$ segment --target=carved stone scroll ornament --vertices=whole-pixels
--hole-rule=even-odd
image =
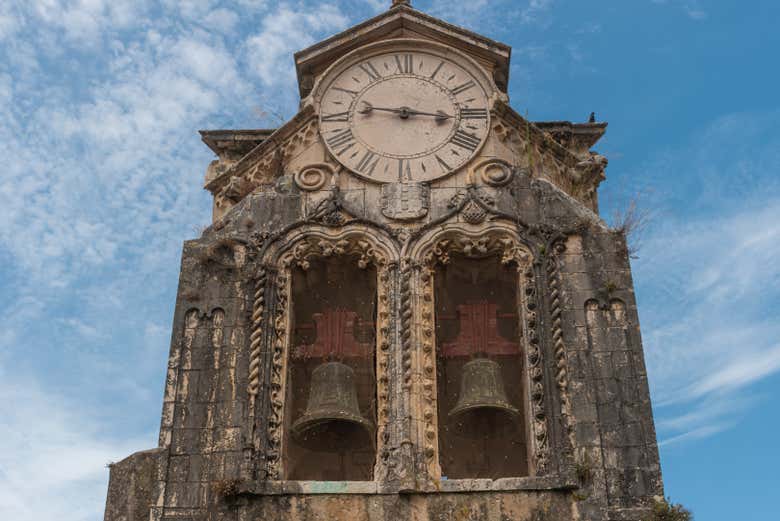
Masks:
[[[304,270],[310,269],[312,260],[337,256],[352,257],[360,268],[376,267],[378,273],[377,330],[377,398],[377,407],[379,418],[378,453],[382,454],[387,440],[386,427],[389,410],[388,372],[390,351],[390,302],[391,280],[390,271],[393,267],[384,252],[364,236],[355,234],[341,238],[314,236],[305,237],[281,255],[278,261],[279,272],[276,285],[276,311],[273,324],[274,341],[270,377],[271,394],[269,415],[267,425],[268,450],[266,456],[266,475],[268,480],[280,480],[282,475],[283,426],[290,319],[290,283],[294,266]]]
[[[294,174],[294,180],[296,184],[301,190],[308,191],[317,191],[323,189],[335,174],[334,168],[330,165],[326,163],[319,163],[306,166]]]

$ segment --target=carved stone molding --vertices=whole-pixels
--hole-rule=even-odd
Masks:
[[[434,266],[429,264],[422,269],[420,275],[422,289],[421,308],[420,312],[422,359],[422,414],[424,425],[424,442],[423,451],[428,467],[438,468],[438,440],[436,423],[437,419],[436,410],[437,402],[435,336],[435,321]]]
[[[335,256],[357,256],[357,264],[361,269],[365,269],[371,265],[381,267],[387,264],[388,260],[386,256],[372,241],[351,236],[346,238],[338,239],[332,239],[316,237],[307,238],[295,244],[287,255],[282,257],[281,266],[288,269],[293,263],[305,271],[311,267],[311,260],[321,258],[327,258]]]
[[[499,254],[502,266],[514,263],[518,266],[523,266],[529,263],[531,259],[531,254],[529,250],[515,239],[501,232],[491,233],[485,235],[465,236],[460,235],[442,239],[436,242],[424,256],[423,261],[426,265],[433,266],[437,264],[449,265],[451,253],[457,253],[469,258],[482,258],[494,254]]]
[[[544,364],[539,332],[539,319],[538,314],[539,308],[535,273],[532,265],[527,265],[523,271],[522,307],[528,366],[531,428],[534,465],[537,475],[544,475],[550,472],[550,448],[548,415],[545,404],[544,371]]]
[[[402,263],[401,276],[400,307],[402,363],[402,370],[404,389],[410,389],[412,382],[412,335],[413,319],[412,264],[407,258]]]
[[[259,392],[260,384],[263,326],[265,311],[265,295],[267,279],[267,269],[261,268],[258,272],[255,282],[255,290],[253,304],[252,320],[250,342],[250,354],[249,377],[248,391],[250,398],[250,417],[254,417],[254,408],[255,400]]]
[[[562,241],[553,244],[551,253],[548,257],[546,263],[547,279],[549,291],[549,312],[551,323],[552,342],[555,356],[556,376],[556,382],[560,396],[562,417],[567,436],[566,441],[570,452],[575,447],[576,441],[573,423],[573,416],[571,402],[569,394],[568,366],[566,348],[563,337],[562,324],[562,292],[559,255],[565,251],[565,245]]]
[[[375,474],[378,476],[382,474],[383,467],[389,466],[389,453],[390,435],[388,428],[391,413],[390,408],[390,373],[392,322],[391,302],[392,284],[393,280],[392,273],[394,266],[383,265],[380,269],[378,275],[379,283],[377,287],[377,322],[376,326],[378,350],[376,354],[377,362],[377,438],[378,442],[377,451],[379,457]]]
[[[289,328],[289,308],[290,276],[288,271],[278,273],[276,280],[275,294],[276,298],[276,310],[273,326],[275,340],[272,351],[270,378],[270,405],[267,426],[266,478],[270,480],[277,480],[281,478],[282,464],[284,410],[286,383],[286,374]]]

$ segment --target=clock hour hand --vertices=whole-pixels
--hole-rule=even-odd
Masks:
[[[441,121],[454,118],[452,116],[447,114],[443,111],[438,111],[434,113],[419,111],[406,107],[393,108],[381,107],[377,107],[370,103],[365,101],[362,101],[363,106],[358,112],[361,114],[369,114],[373,111],[382,111],[397,114],[403,119],[409,119],[407,118],[414,115],[429,116],[435,117],[439,121]]]

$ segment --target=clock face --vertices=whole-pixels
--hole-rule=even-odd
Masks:
[[[488,134],[490,118],[488,86],[474,65],[451,54],[447,57],[436,52],[406,48],[353,59],[324,85],[320,99],[320,131],[325,144],[336,159],[356,174],[377,182],[426,182],[448,175],[465,164],[479,152]]]

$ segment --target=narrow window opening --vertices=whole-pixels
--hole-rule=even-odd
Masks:
[[[288,400],[285,435],[287,479],[314,481],[372,481],[376,450],[376,385],[375,364],[376,270],[372,268],[360,269],[356,259],[344,256],[312,261],[307,271],[297,267],[292,274],[291,346],[289,355]]]
[[[520,477],[528,475],[528,453],[527,449],[520,322],[518,315],[518,278],[516,269],[502,266],[497,257],[478,259],[454,256],[449,264],[438,268],[435,277],[439,433],[442,476],[447,479]]]

